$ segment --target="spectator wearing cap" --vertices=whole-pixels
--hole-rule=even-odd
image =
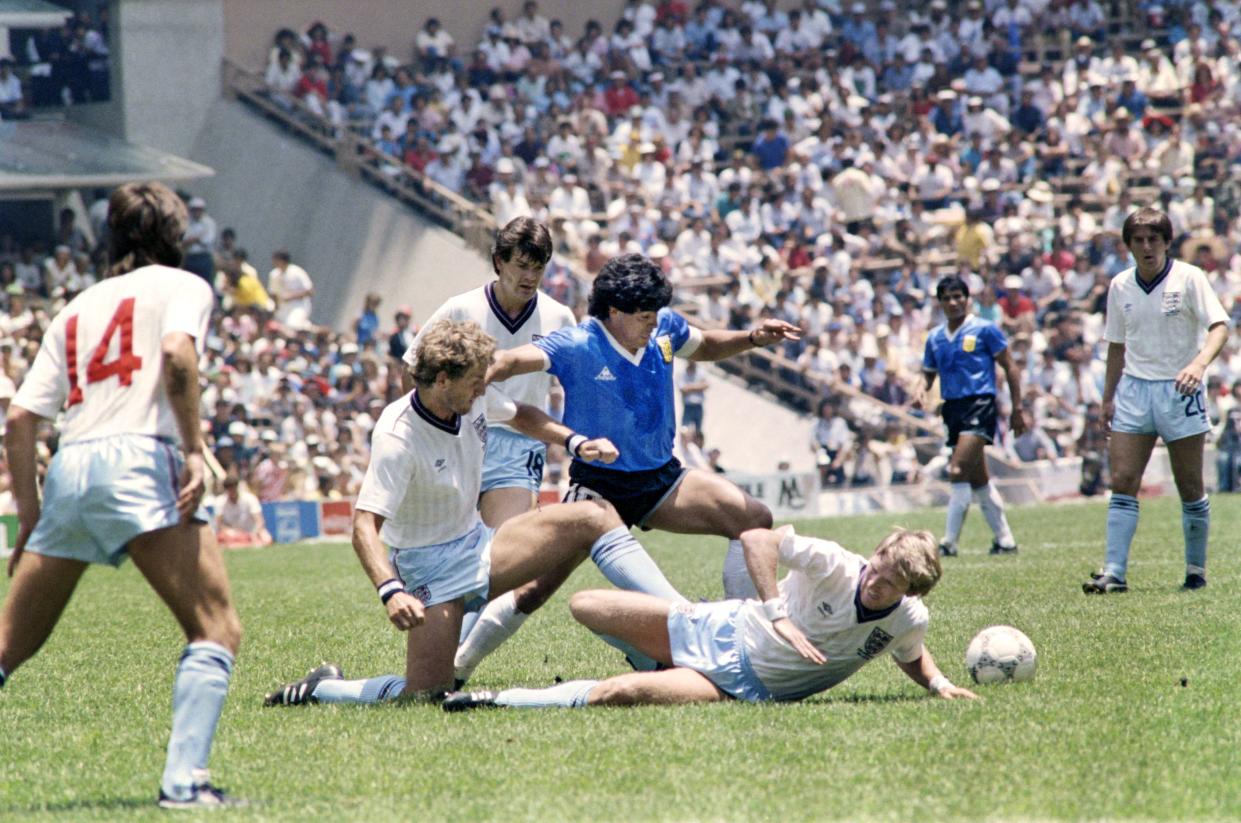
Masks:
[[[638,93],[628,84],[625,72],[621,70],[614,70],[610,76],[610,83],[604,91],[602,97],[603,108],[609,117],[617,117],[638,105],[640,101]]]
[[[876,38],[876,28],[874,23],[867,15],[866,3],[854,2],[849,6],[849,15],[843,22],[840,29],[840,35],[843,41],[852,46],[855,51],[864,52],[869,44]]]
[[[1094,42],[1088,35],[1079,35],[1074,43],[1074,49],[1070,59],[1066,60],[1062,69],[1062,79],[1063,89],[1066,97],[1085,94],[1091,81],[1096,79],[1092,73]],[[1076,4],[1075,8],[1085,4]]]
[[[184,257],[182,267],[204,279],[209,285],[213,285],[214,277],[214,250],[218,235],[216,223],[212,217],[206,213],[206,202],[200,197],[191,197],[188,203],[189,221],[182,239],[182,249]]]
[[[955,92],[949,89],[943,89],[936,94],[936,105],[931,114],[931,121],[937,133],[950,138],[962,131],[963,127],[961,114],[957,106],[957,96]]]
[[[213,505],[216,512],[215,523],[217,539],[222,547],[237,548],[251,546],[266,546],[272,544],[272,536],[265,526],[259,499],[247,489],[242,489],[236,475],[228,475],[223,482],[224,493],[217,497]]]

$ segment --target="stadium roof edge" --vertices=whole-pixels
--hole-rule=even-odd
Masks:
[[[0,27],[11,28],[51,28],[60,26],[72,14],[70,10],[44,0],[0,0]]]
[[[125,141],[68,121],[49,119],[0,123],[0,194],[47,190],[100,187],[105,188],[127,182],[156,180],[168,182],[180,182],[215,176],[212,168],[175,155]]]

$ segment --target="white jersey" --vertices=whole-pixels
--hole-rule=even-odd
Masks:
[[[407,549],[443,543],[468,533],[480,519],[477,510],[488,424],[510,420],[517,412],[512,399],[491,387],[472,406],[469,414],[446,422],[435,417],[420,403],[415,390],[388,405],[381,414],[372,435],[371,456],[355,508],[384,516],[381,537],[390,548]]]
[[[155,265],[101,281],[78,295],[51,321],[37,356],[12,403],[48,419],[53,418],[64,408],[64,421],[60,428],[60,444],[120,434],[150,435],[180,442],[180,435],[163,380],[162,338],[177,331],[191,335],[201,355],[213,304],[211,288],[199,277],[178,269]]]
[[[452,297],[439,307],[426,322],[402,359],[411,368],[416,361],[416,351],[424,333],[435,321],[446,318],[459,321],[472,320],[497,341],[498,349],[505,350],[516,348],[542,338],[559,329],[577,325],[572,310],[542,292],[538,292],[516,319],[509,318],[494,296],[494,282],[481,287]],[[546,411],[553,378],[548,372],[542,371],[514,377],[494,385],[511,399]]]
[[[794,700],[834,687],[885,650],[900,662],[914,662],[921,656],[929,615],[920,597],[905,597],[891,608],[872,613],[861,604],[859,587],[867,560],[829,541],[789,533],[779,545],[779,559],[790,571],[779,583],[780,600],[786,605],[790,619],[828,659],[822,666],[807,660],[774,631],[757,600],[746,601],[737,618],[747,653],[754,672],[777,700]]]
[[[1212,325],[1229,322],[1229,317],[1203,271],[1196,266],[1169,258],[1163,273],[1149,286],[1137,279],[1135,268],[1126,269],[1114,278],[1109,286],[1104,339],[1110,343],[1123,343],[1125,347],[1124,374],[1143,380],[1174,380],[1179,372],[1191,362],[1201,348],[1206,330]]]

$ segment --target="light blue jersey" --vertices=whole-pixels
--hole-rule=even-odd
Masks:
[[[954,333],[949,334],[946,323],[936,326],[928,336],[924,354],[923,367],[925,371],[938,373],[941,381],[940,394],[946,400],[981,395],[996,395],[995,358],[1007,348],[1007,340],[1002,330],[994,324],[970,315]]]
[[[619,449],[620,457],[606,468],[618,471],[643,471],[659,468],[671,460],[675,431],[675,412],[673,388],[673,356],[688,358],[702,342],[701,332],[689,326],[682,316],[666,308],[658,312],[658,324],[645,348],[633,355],[623,348],[595,317],[571,329],[561,329],[533,343],[545,353],[549,362],[547,369],[565,387],[565,423],[576,432],[592,438],[605,436]]]

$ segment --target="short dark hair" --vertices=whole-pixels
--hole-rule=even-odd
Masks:
[[[1156,230],[1162,237],[1166,243],[1171,243],[1173,235],[1172,224],[1167,214],[1157,209],[1145,207],[1129,214],[1122,225],[1122,240],[1127,247],[1129,245],[1133,232],[1140,227],[1150,227]]]
[[[964,279],[957,275],[948,275],[938,281],[935,294],[937,300],[942,300],[949,291],[960,291],[967,299],[970,295],[970,290],[968,285]]]
[[[522,216],[513,219],[497,232],[491,251],[493,267],[498,274],[499,269],[498,261],[511,262],[516,254],[539,267],[545,267],[553,254],[553,242],[547,226],[541,222],[527,216]]]
[[[183,255],[180,243],[188,224],[188,213],[182,200],[169,187],[157,182],[124,184],[114,190],[110,198],[108,211],[110,276],[124,274],[144,266],[155,264],[178,267],[182,264]]]
[[[588,300],[588,314],[599,319],[607,319],[610,309],[614,308],[624,313],[656,311],[667,306],[671,302],[672,288],[660,267],[644,255],[634,253],[614,257],[607,262],[596,276]]]
[[[280,260],[288,264],[291,260],[290,253],[285,249],[278,249],[272,253],[272,258]]]

